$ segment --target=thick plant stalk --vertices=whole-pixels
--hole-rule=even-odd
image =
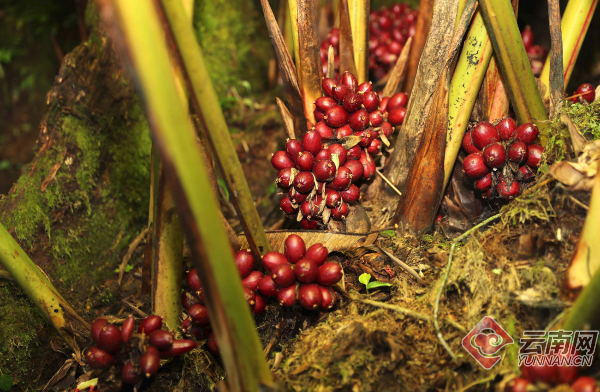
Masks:
[[[496,74],[495,81],[495,86],[493,89],[493,95],[490,100],[490,105],[487,114],[489,118],[489,122],[493,122],[507,116],[509,112],[510,99],[506,90],[504,81],[499,72],[499,68],[496,60],[494,56],[492,57],[488,71],[488,75]]]
[[[217,203],[211,191],[209,176],[196,145],[195,133],[188,120],[184,106],[178,97],[174,78],[170,70],[168,52],[162,35],[158,12],[151,3],[141,0],[100,0],[102,14],[113,34],[117,46],[132,64],[135,74],[142,89],[153,136],[160,153],[166,174],[169,179],[185,231],[188,237],[195,266],[199,269],[201,282],[206,292],[206,302],[221,354],[228,376],[229,391],[258,391],[262,385],[270,386],[273,381],[262,352],[248,304],[244,297],[241,281],[234,262],[226,233],[220,222]],[[180,0],[161,2],[172,26],[178,24],[191,30]],[[212,90],[210,79],[204,79],[204,88]],[[203,67],[201,54],[198,66]]]
[[[598,0],[570,0],[563,14],[561,23],[563,52],[564,78],[564,86],[567,86],[574,68],[580,49],[587,32],[592,17],[597,6]],[[550,53],[547,58],[540,76],[541,82],[546,86],[545,99],[549,99],[550,89],[550,65],[552,54]]]
[[[369,28],[370,0],[348,0],[348,5],[352,35],[354,54],[354,58],[356,66],[358,83],[362,83],[368,81],[368,52]]]
[[[452,173],[470,117],[492,57],[492,46],[480,12],[477,11],[454,71],[449,91],[449,104],[447,138],[444,163],[444,189]]]
[[[548,118],[525,50],[512,6],[510,0],[481,0],[480,4],[486,27],[494,48],[494,52],[507,86],[512,105],[519,123],[535,122],[540,130],[540,137],[544,143],[548,136],[549,129]]]
[[[355,56],[350,16],[349,11],[348,0],[340,0],[340,15],[339,13],[340,24],[339,31],[340,31],[339,54],[339,74],[342,75],[346,70],[354,75],[358,74],[354,55]],[[328,65],[328,74],[330,69]]]
[[[0,223],[0,262],[14,280],[23,290],[30,300],[34,303],[73,351],[78,352],[80,348],[79,343],[84,343],[89,335],[90,325],[79,316],[60,294],[47,277],[33,262],[5,228]]]
[[[170,29],[167,33],[173,45],[173,51],[178,58],[194,110],[208,136],[214,153],[219,164],[244,231],[246,235],[250,240],[250,248],[255,256],[259,258],[271,249],[266,236],[235,149],[216,94],[202,56],[201,50],[191,25],[187,21],[179,0],[161,0],[161,4]]]
[[[299,45],[298,22],[298,4],[297,0],[288,0],[289,17],[290,23],[290,28],[292,35],[293,48],[292,52],[294,55],[294,60],[297,65],[300,57],[299,54]],[[264,4],[263,7],[264,10]],[[300,77],[300,75],[297,76]]]
[[[403,90],[410,95],[416,80],[417,74],[422,53],[429,35],[429,30],[433,16],[434,4],[434,0],[420,0],[419,9],[419,14],[416,23],[412,46],[408,62],[407,75],[403,86]],[[457,21],[458,17],[453,20]],[[450,10],[453,8],[447,8]]]
[[[549,108],[550,118],[554,118],[563,105],[564,101],[563,96],[565,87],[564,87],[562,35],[561,28],[560,9],[559,0],[548,0],[548,7],[550,27],[551,43],[551,52],[549,56],[551,64],[550,68],[549,89]]]

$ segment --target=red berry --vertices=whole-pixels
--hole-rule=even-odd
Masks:
[[[281,306],[288,307],[292,307],[296,302],[296,292],[297,284],[293,284],[289,286],[279,289],[277,296],[278,301]]]
[[[346,162],[343,166],[349,169],[352,173],[352,182],[355,182],[362,178],[364,171],[363,165],[358,161],[356,160],[351,160]]]
[[[394,130],[393,126],[388,122],[386,121],[384,121],[381,126],[382,130],[381,130],[385,137],[389,139]]]
[[[507,200],[511,200],[518,196],[520,190],[520,186],[518,181],[513,181],[510,185],[503,179],[501,179],[496,188],[498,193],[500,197]]]
[[[338,157],[338,161],[339,165],[343,165],[346,162],[347,158],[347,150],[340,144],[335,143],[337,144],[331,144],[328,149],[331,153],[333,157],[333,155],[337,155]]]
[[[380,153],[381,153],[382,147],[381,141],[378,139],[373,139],[367,148],[367,152],[372,155],[376,155]]]
[[[317,277],[319,267],[315,261],[308,259],[302,259],[296,263],[293,271],[297,280],[302,283],[311,283],[315,281]]]
[[[248,288],[253,291],[256,291],[260,280],[262,279],[263,275],[260,271],[252,271],[243,279],[242,280],[242,284],[243,286]]]
[[[325,286],[331,286],[340,281],[343,275],[341,267],[337,263],[333,262],[326,262],[320,266],[318,272],[317,281],[320,285]]]
[[[249,249],[244,249],[246,250],[241,250],[236,253],[234,257],[235,263],[239,273],[242,278],[246,277],[252,270],[254,266],[254,257]]]
[[[302,144],[296,139],[288,139],[286,143],[285,150],[287,155],[294,163],[299,152],[303,151]]]
[[[361,151],[360,161],[363,166],[363,177],[368,180],[369,179],[375,175],[376,167],[375,163],[369,154],[368,155],[365,151]]]
[[[300,205],[300,210],[303,216],[309,220],[318,218],[319,208],[319,206],[315,204],[314,200],[306,200]]]
[[[125,364],[122,369],[122,379],[124,383],[128,384],[133,385],[137,384],[140,380],[140,379],[137,373],[136,373],[132,363],[128,362],[130,363]]]
[[[327,287],[319,286],[321,293],[322,300],[320,306],[322,310],[326,310],[330,309],[335,305],[336,301],[336,295],[332,288],[331,287]]]
[[[98,318],[93,321],[91,329],[91,336],[95,343],[98,343],[99,339],[99,336],[102,329],[106,324],[107,320],[102,318]]]
[[[500,135],[494,126],[488,122],[479,122],[471,131],[471,135],[472,141],[474,146],[480,150],[489,145],[493,143],[496,143],[501,141]]]
[[[202,287],[198,273],[196,269],[197,268],[193,268],[187,273],[186,277],[186,281],[189,288],[193,291],[201,291]]]
[[[361,109],[351,114],[348,121],[351,128],[356,131],[361,131],[369,127],[369,115],[365,109]]]
[[[285,195],[282,199],[280,203],[280,208],[284,213],[288,215],[292,215],[297,213],[298,208],[293,206],[289,196]]]
[[[370,113],[369,114],[369,125],[372,127],[379,127],[383,122],[383,116],[380,110],[376,110]]]
[[[252,310],[254,314],[258,314],[263,312],[266,306],[266,305],[265,301],[263,297],[259,295],[256,295],[255,298],[255,303],[252,309]]]
[[[348,168],[343,166],[338,169],[337,175],[334,179],[329,185],[332,188],[336,190],[341,191],[348,189],[350,187],[352,180],[352,171]]]
[[[353,203],[359,200],[360,196],[360,190],[356,185],[352,184],[347,190],[341,192],[341,195],[344,202],[349,203]]]
[[[369,82],[364,82],[359,85],[357,89],[358,94],[359,93],[363,93],[363,94],[369,91],[372,91],[372,84],[369,80]]]
[[[330,108],[338,105],[337,101],[334,98],[330,97],[321,97],[316,99],[315,104],[317,108],[323,112],[325,112]]]
[[[91,346],[86,352],[85,355],[85,359],[88,365],[93,368],[98,369],[106,368],[111,366],[114,362],[114,357],[107,352],[95,346]]]
[[[491,168],[498,168],[504,165],[506,161],[506,151],[504,147],[499,143],[495,143],[486,147],[483,151],[483,159],[486,165]]]
[[[288,193],[290,200],[296,204],[299,204],[303,202],[308,197],[308,193],[302,194],[304,193],[299,193],[295,188],[291,188],[289,192]]]
[[[255,292],[246,287],[243,287],[243,290],[244,296],[249,305],[252,306],[255,304]]]
[[[367,129],[368,130],[361,131],[357,131],[353,133],[354,136],[358,136],[362,138],[358,145],[358,146],[363,147],[367,147],[371,142],[374,138],[374,137],[371,131]]]
[[[140,361],[140,367],[143,374],[148,378],[157,372],[160,366],[160,356],[158,351],[155,347],[151,346],[147,346],[145,354],[141,356]]]
[[[310,221],[305,218],[300,221],[301,225],[304,230],[314,230],[318,228],[318,222],[316,221]]]
[[[319,132],[315,131],[309,131],[303,135],[302,143],[304,150],[310,152],[314,156],[321,150],[322,142]]]
[[[135,320],[134,318],[131,314],[125,321],[121,327],[121,339],[123,343],[127,343],[131,337],[135,326]]]
[[[578,88],[577,87],[576,94],[581,94],[585,93],[586,94],[581,96],[583,99],[589,103],[593,102],[595,98],[595,90],[592,84],[588,83],[583,83]]]
[[[527,388],[530,384],[530,382],[522,378],[516,378],[507,383],[505,387],[505,392],[526,392]]]
[[[262,259],[263,263],[264,266],[267,271],[272,271],[272,270],[275,266],[283,264],[288,263],[288,260],[282,253],[272,251],[265,254]]]
[[[528,146],[527,154],[528,154],[526,162],[527,165],[531,167],[536,167],[538,166],[542,156],[543,152],[543,147],[537,144],[533,144]]]
[[[517,125],[515,121],[510,117],[506,117],[501,120],[496,126],[496,128],[502,140],[508,140],[515,136],[516,134]]]
[[[211,334],[209,337],[207,342],[209,349],[213,355],[219,355],[219,351],[215,334],[213,333],[211,333]]]
[[[301,171],[311,171],[313,167],[315,162],[315,158],[314,156],[311,152],[307,151],[303,151],[303,152],[298,153],[296,160],[296,168]]]
[[[273,297],[277,295],[278,288],[273,279],[271,275],[264,275],[259,282],[258,286],[258,290],[262,295],[270,297]]]
[[[488,174],[483,177],[482,177],[475,182],[475,188],[481,191],[484,192],[491,188],[492,182],[492,180],[491,173],[488,173]]]
[[[168,331],[164,330],[156,330],[149,335],[149,343],[153,346],[160,350],[166,350],[170,349],[174,341],[174,338],[172,333]]]
[[[540,60],[540,61],[544,59],[546,52],[546,51],[542,46],[538,45],[533,45],[526,49],[526,50],[528,57],[533,60]]]
[[[290,263],[294,264],[303,258],[306,252],[306,249],[304,241],[301,237],[295,234],[290,234],[286,239],[284,243],[284,254]]]
[[[385,97],[380,100],[380,110],[383,114],[384,113],[387,111],[387,106],[389,102],[390,97]]]
[[[594,378],[586,376],[581,376],[571,385],[571,389],[575,392],[600,392],[600,388],[597,382]]]
[[[168,358],[177,356],[182,355],[198,347],[197,343],[195,341],[187,339],[182,340],[174,340],[173,344],[172,344],[170,349],[163,351],[159,351],[160,358]],[[199,336],[199,340],[204,340],[208,330],[202,330]]]
[[[407,94],[403,92],[399,92],[394,95],[390,98],[388,103],[387,106],[388,111],[402,107],[406,107],[408,102],[408,96]]]
[[[314,188],[315,184],[315,178],[310,171],[302,171],[297,174],[294,180],[294,187],[298,192],[303,193],[308,193]]]
[[[538,127],[534,124],[528,123],[520,126],[516,129],[516,140],[521,141],[528,145],[532,144],[538,136]]]
[[[508,151],[508,159],[513,162],[517,163],[521,163],[527,160],[528,154],[527,155],[528,147],[525,143],[521,142],[514,142],[509,146]]]
[[[358,87],[358,82],[355,76],[349,72],[347,71],[342,75],[341,79],[341,83],[345,86],[352,92],[356,92]]]
[[[471,136],[471,132],[470,130],[465,133],[462,143],[462,146],[465,151],[469,154],[480,152],[480,150],[476,147],[473,144]]]
[[[194,324],[199,325],[205,325],[209,324],[209,316],[208,309],[204,305],[198,304],[194,304],[188,309],[188,313]]]
[[[348,123],[349,117],[348,113],[341,106],[337,106],[329,109],[326,113],[324,119],[327,125],[337,128],[345,125]]]
[[[109,353],[113,354],[119,351],[122,343],[121,338],[121,334],[120,330],[116,325],[106,323],[100,332],[99,337],[97,344],[99,348]]]
[[[466,157],[463,161],[463,170],[468,178],[473,179],[478,179],[489,173],[489,170],[485,163],[483,158],[482,153],[472,153]]]
[[[534,40],[534,35],[529,26],[526,26],[521,33],[522,40],[526,50],[532,46],[533,46]]]
[[[332,95],[337,101],[342,102],[344,98],[347,94],[351,92],[346,86],[340,83],[339,83],[332,88]]]
[[[296,280],[293,267],[289,264],[283,264],[275,267],[272,272],[272,277],[274,282],[280,287],[286,287],[294,283]]]
[[[334,219],[339,220],[345,220],[349,213],[349,209],[347,204],[343,203],[337,207],[331,210],[331,215]]]
[[[302,306],[306,309],[311,310],[315,310],[320,307],[323,301],[321,291],[318,284],[301,284],[298,291],[298,300]]]
[[[315,115],[315,120],[318,122],[322,121],[324,119],[325,113],[319,110],[320,109],[315,109],[313,112],[314,117]]]
[[[315,157],[316,162],[318,162],[322,160],[330,160],[331,158],[331,150],[330,152],[328,148],[323,148],[325,149],[320,150],[318,154]]]
[[[396,109],[388,111],[388,121],[394,126],[402,125],[406,114],[406,109],[405,107],[401,107]]]
[[[521,180],[526,182],[530,180],[535,178],[535,173],[530,167],[526,166],[521,166],[519,168],[521,179]]]
[[[289,168],[287,168],[280,171],[277,178],[276,183],[280,186],[284,188],[288,188],[292,185],[293,172],[296,169]]]
[[[348,125],[344,125],[344,126],[337,129],[336,128],[335,134],[337,139],[341,139],[344,137],[346,137],[352,135],[353,131],[351,127]]]
[[[377,93],[373,91],[369,91],[363,94],[363,105],[365,109],[367,112],[371,112],[379,108],[379,97]],[[389,102],[388,105],[389,107]]]
[[[324,263],[328,256],[328,251],[326,247],[319,243],[317,243],[308,248],[308,249],[304,258],[312,260],[316,262],[319,267]]]
[[[313,172],[318,181],[327,182],[332,181],[335,177],[336,168],[334,162],[328,159],[319,161],[314,165]]]
[[[284,169],[286,168],[290,168],[295,167],[295,162],[290,159],[285,151],[278,151],[271,157],[271,162],[274,168],[279,171]]]
[[[333,138],[334,136],[334,130],[322,121],[318,121],[315,125],[314,127],[314,131],[316,131],[320,136],[322,141],[323,140],[329,140]]]
[[[322,81],[322,86],[323,90],[328,96],[332,96],[332,90],[335,85],[336,85],[336,81],[334,79],[330,78],[324,78]]]

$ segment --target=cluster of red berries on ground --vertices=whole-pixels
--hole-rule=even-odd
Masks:
[[[343,274],[341,267],[335,262],[326,261],[329,254],[327,248],[320,243],[312,245],[307,250],[303,238],[293,234],[286,238],[284,254],[272,251],[265,254],[262,258],[262,272],[256,268],[253,256],[249,250],[241,250],[234,255],[236,265],[241,277],[245,296],[255,315],[265,310],[265,297],[276,298],[280,305],[289,308],[297,304],[308,310],[330,310],[336,303],[336,295],[331,286],[340,281]],[[196,268],[188,271],[187,280],[188,289],[183,292],[182,304],[190,316],[183,321],[183,331],[199,340],[208,339],[208,348],[215,354],[219,354],[214,334],[211,330],[208,311],[205,305],[204,294]]]
[[[571,95],[575,97],[569,99],[574,103],[592,103],[595,99],[595,90],[592,84],[588,83],[584,83],[577,87],[577,90]]]
[[[499,198],[510,200],[519,195],[535,177],[536,173],[543,151],[543,146],[534,143],[538,135],[537,125],[529,123],[518,126],[513,119],[506,117],[498,122],[495,126],[488,122],[480,122],[473,128],[465,133],[462,143],[463,149],[469,154],[463,161],[463,170],[467,177],[475,181],[475,188],[481,191],[485,198]]]
[[[383,146],[394,131],[394,126],[402,124],[405,116],[408,97],[405,93],[398,93],[391,97],[380,98],[373,90],[371,82],[365,82],[359,85],[354,75],[346,71],[338,81],[331,78],[323,78],[322,85],[325,96],[316,99],[314,112],[316,123],[301,139],[288,139],[284,150],[276,152],[271,159],[272,166],[279,171],[277,181],[278,187],[287,193],[282,200],[280,206],[283,212],[291,217],[297,217],[304,229],[317,229],[320,223],[327,224],[329,218],[343,220],[350,214],[348,205],[360,199],[360,190],[355,183],[361,179],[371,179],[375,175],[376,167],[373,157],[381,154]]]
[[[530,26],[526,26],[521,32],[521,37],[527,53],[531,66],[533,73],[535,77],[539,77],[542,71],[548,52],[546,48],[540,45],[534,44],[534,35],[530,28]]]
[[[91,335],[96,345],[88,349],[85,353],[85,360],[90,367],[98,369],[105,369],[114,365],[122,368],[121,373],[122,381],[127,384],[136,384],[142,380],[143,376],[150,377],[157,372],[160,366],[160,359],[174,357],[188,352],[197,347],[197,343],[192,340],[176,340],[171,332],[162,329],[162,320],[159,316],[151,315],[143,320],[138,326],[136,332],[134,316],[129,316],[120,327],[110,323],[105,318],[98,318],[92,323]]]
[[[399,3],[394,5],[389,9],[385,7],[371,12],[369,26],[370,30],[369,45],[369,68],[372,79],[378,80],[384,77],[395,64],[408,38],[415,34],[415,25],[418,15],[418,11],[410,9],[407,3]],[[326,40],[321,44],[320,51],[324,75],[327,71],[328,51],[330,46],[333,46],[335,55],[334,60],[335,69],[339,70],[339,49],[340,35],[338,28],[332,28]]]

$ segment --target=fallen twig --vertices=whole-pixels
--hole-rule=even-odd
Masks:
[[[120,286],[126,267],[134,252],[137,247],[145,237],[148,231],[148,226],[142,230],[142,231],[131,243],[127,252],[123,258],[121,263],[119,267],[119,274],[118,285]]]
[[[376,173],[399,195],[401,196],[402,194],[393,184],[390,180],[385,177],[379,170],[376,170]]]
[[[397,263],[400,267],[404,269],[408,272],[414,277],[421,283],[424,283],[422,279],[416,271],[411,267],[397,258],[392,254],[384,249],[380,247],[379,248],[380,250],[393,261]]]

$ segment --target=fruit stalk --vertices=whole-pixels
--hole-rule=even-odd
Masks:
[[[565,84],[563,70],[563,51],[559,0],[548,0],[548,6],[551,42],[551,52],[548,58],[551,64],[550,69],[549,85],[547,85],[545,95],[549,93],[549,110],[550,118],[554,118],[564,103],[564,95]]]
[[[168,51],[161,32],[160,14],[151,2],[124,0],[102,0],[100,4],[103,17],[118,49],[131,64],[143,93],[152,133],[161,154],[166,174],[169,179],[185,231],[188,236],[194,263],[198,269],[202,285],[206,292],[206,301],[228,377],[229,389],[233,391],[258,391],[261,385],[272,385],[272,377],[264,358],[249,308],[244,296],[241,280],[236,269],[226,233],[220,222],[217,202],[210,191],[210,180],[196,145],[196,137],[187,117],[182,102],[178,98],[174,79],[170,69]],[[169,1],[165,0],[160,3],[167,19],[162,21],[169,39],[173,39],[172,33],[181,39],[182,29],[189,40],[178,41],[179,47],[194,50],[198,61],[191,64],[185,61],[186,82],[191,68],[204,77],[202,87],[213,94],[214,104],[218,105],[211,82],[208,78],[196,39],[179,0]]]
[[[90,329],[90,325],[79,316],[60,294],[44,273],[33,262],[5,228],[0,223],[0,262],[14,280],[23,290],[28,297],[40,310],[72,350],[77,350],[85,340]]]
[[[411,95],[416,79],[422,53],[424,49],[429,35],[429,31],[432,20],[434,7],[434,0],[420,0],[419,5],[419,14],[416,22],[414,39],[409,57],[406,80],[405,81],[403,89],[407,94]],[[458,17],[453,19],[456,25]],[[452,6],[447,8],[451,10]],[[455,6],[458,7],[458,2]]]
[[[564,77],[564,86],[567,86],[574,68],[582,44],[587,32],[592,17],[597,6],[598,0],[570,0],[563,14],[561,25],[562,34]],[[546,59],[544,67],[540,76],[540,81],[546,86],[545,99],[549,99],[550,89],[549,87],[551,54]]]
[[[535,122],[540,130],[540,136],[544,145],[550,129],[547,121],[548,119],[525,49],[510,0],[481,0],[480,6],[487,30],[492,42],[495,55],[507,85],[510,98],[518,120],[519,124]]]
[[[357,72],[356,76],[359,84],[368,81],[368,43],[369,37],[368,32],[369,24],[370,4],[370,0],[348,0],[349,11],[352,34],[354,53],[354,58]]]

